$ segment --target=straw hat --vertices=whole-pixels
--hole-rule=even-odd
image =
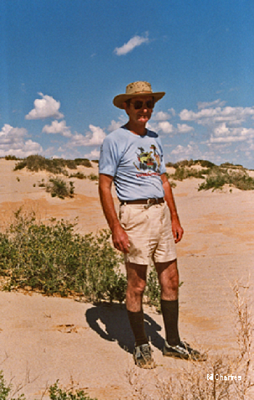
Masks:
[[[156,102],[162,98],[165,94],[165,92],[152,92],[152,89],[150,83],[143,81],[138,81],[136,82],[130,83],[126,88],[126,93],[117,95],[113,100],[113,104],[117,107],[121,109],[124,109],[123,102],[127,101],[127,100],[135,97],[139,97],[143,95],[145,96],[149,96],[149,95],[153,96],[155,102]]]

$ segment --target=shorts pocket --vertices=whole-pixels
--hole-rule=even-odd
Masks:
[[[119,220],[122,227],[125,228],[128,221],[129,209],[130,208],[125,205],[121,205],[119,211]]]

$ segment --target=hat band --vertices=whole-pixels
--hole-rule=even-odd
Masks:
[[[127,93],[125,94],[129,96],[130,95],[145,94],[149,94],[153,95],[153,92],[149,91],[145,91],[139,92],[136,91],[132,93]]]

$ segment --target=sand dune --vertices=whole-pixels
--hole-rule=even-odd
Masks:
[[[133,367],[131,351],[133,342],[124,307],[116,304],[112,306],[81,303],[73,300],[32,294],[0,292],[0,367],[3,371],[7,381],[12,381],[14,387],[20,384],[24,385],[21,391],[30,400],[42,398],[45,388],[59,379],[61,384],[65,386],[73,384],[100,400],[109,399],[126,399],[135,398],[130,376],[134,379],[138,369]],[[197,192],[199,180],[189,179],[182,182],[178,182],[174,192],[181,221],[185,231],[184,239],[177,245],[180,280],[184,282],[180,289],[180,330],[182,338],[202,349],[209,349],[209,354],[231,354],[236,349],[236,337],[234,332],[233,295],[230,285],[236,279],[249,280],[251,284],[250,291],[253,291],[253,278],[251,274],[254,264],[254,191],[243,192],[236,189],[211,192]],[[43,188],[38,187],[38,182],[48,177],[47,172],[33,173],[23,170],[13,172],[14,161],[0,160],[1,183],[0,188],[0,229],[4,229],[10,222],[14,211],[22,206],[24,210],[34,211],[41,220],[46,221],[53,217],[66,219],[73,221],[78,217],[77,230],[82,233],[97,232],[107,226],[100,207],[96,182],[75,179],[75,198],[63,200],[51,197]],[[164,335],[161,316],[156,313],[149,307],[145,307],[146,325],[158,367],[152,371],[138,371],[139,376],[147,382],[153,382],[156,377],[167,378],[187,362],[163,358],[161,351]],[[86,169],[85,174],[97,173],[97,167],[94,163],[93,171]]]

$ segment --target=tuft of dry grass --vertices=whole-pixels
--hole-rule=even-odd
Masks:
[[[159,377],[155,370],[146,372],[139,370],[135,367],[129,369],[126,375],[134,397],[140,400],[249,400],[253,399],[253,392],[251,392],[254,385],[253,378],[253,329],[254,327],[250,309],[250,299],[248,293],[249,285],[243,285],[239,282],[235,282],[232,288],[234,294],[235,304],[234,312],[237,343],[237,350],[236,354],[228,355],[221,355],[209,356],[206,362],[187,362],[186,367],[178,369],[170,378],[163,380]],[[154,382],[152,390],[147,388],[147,383],[152,381]]]

